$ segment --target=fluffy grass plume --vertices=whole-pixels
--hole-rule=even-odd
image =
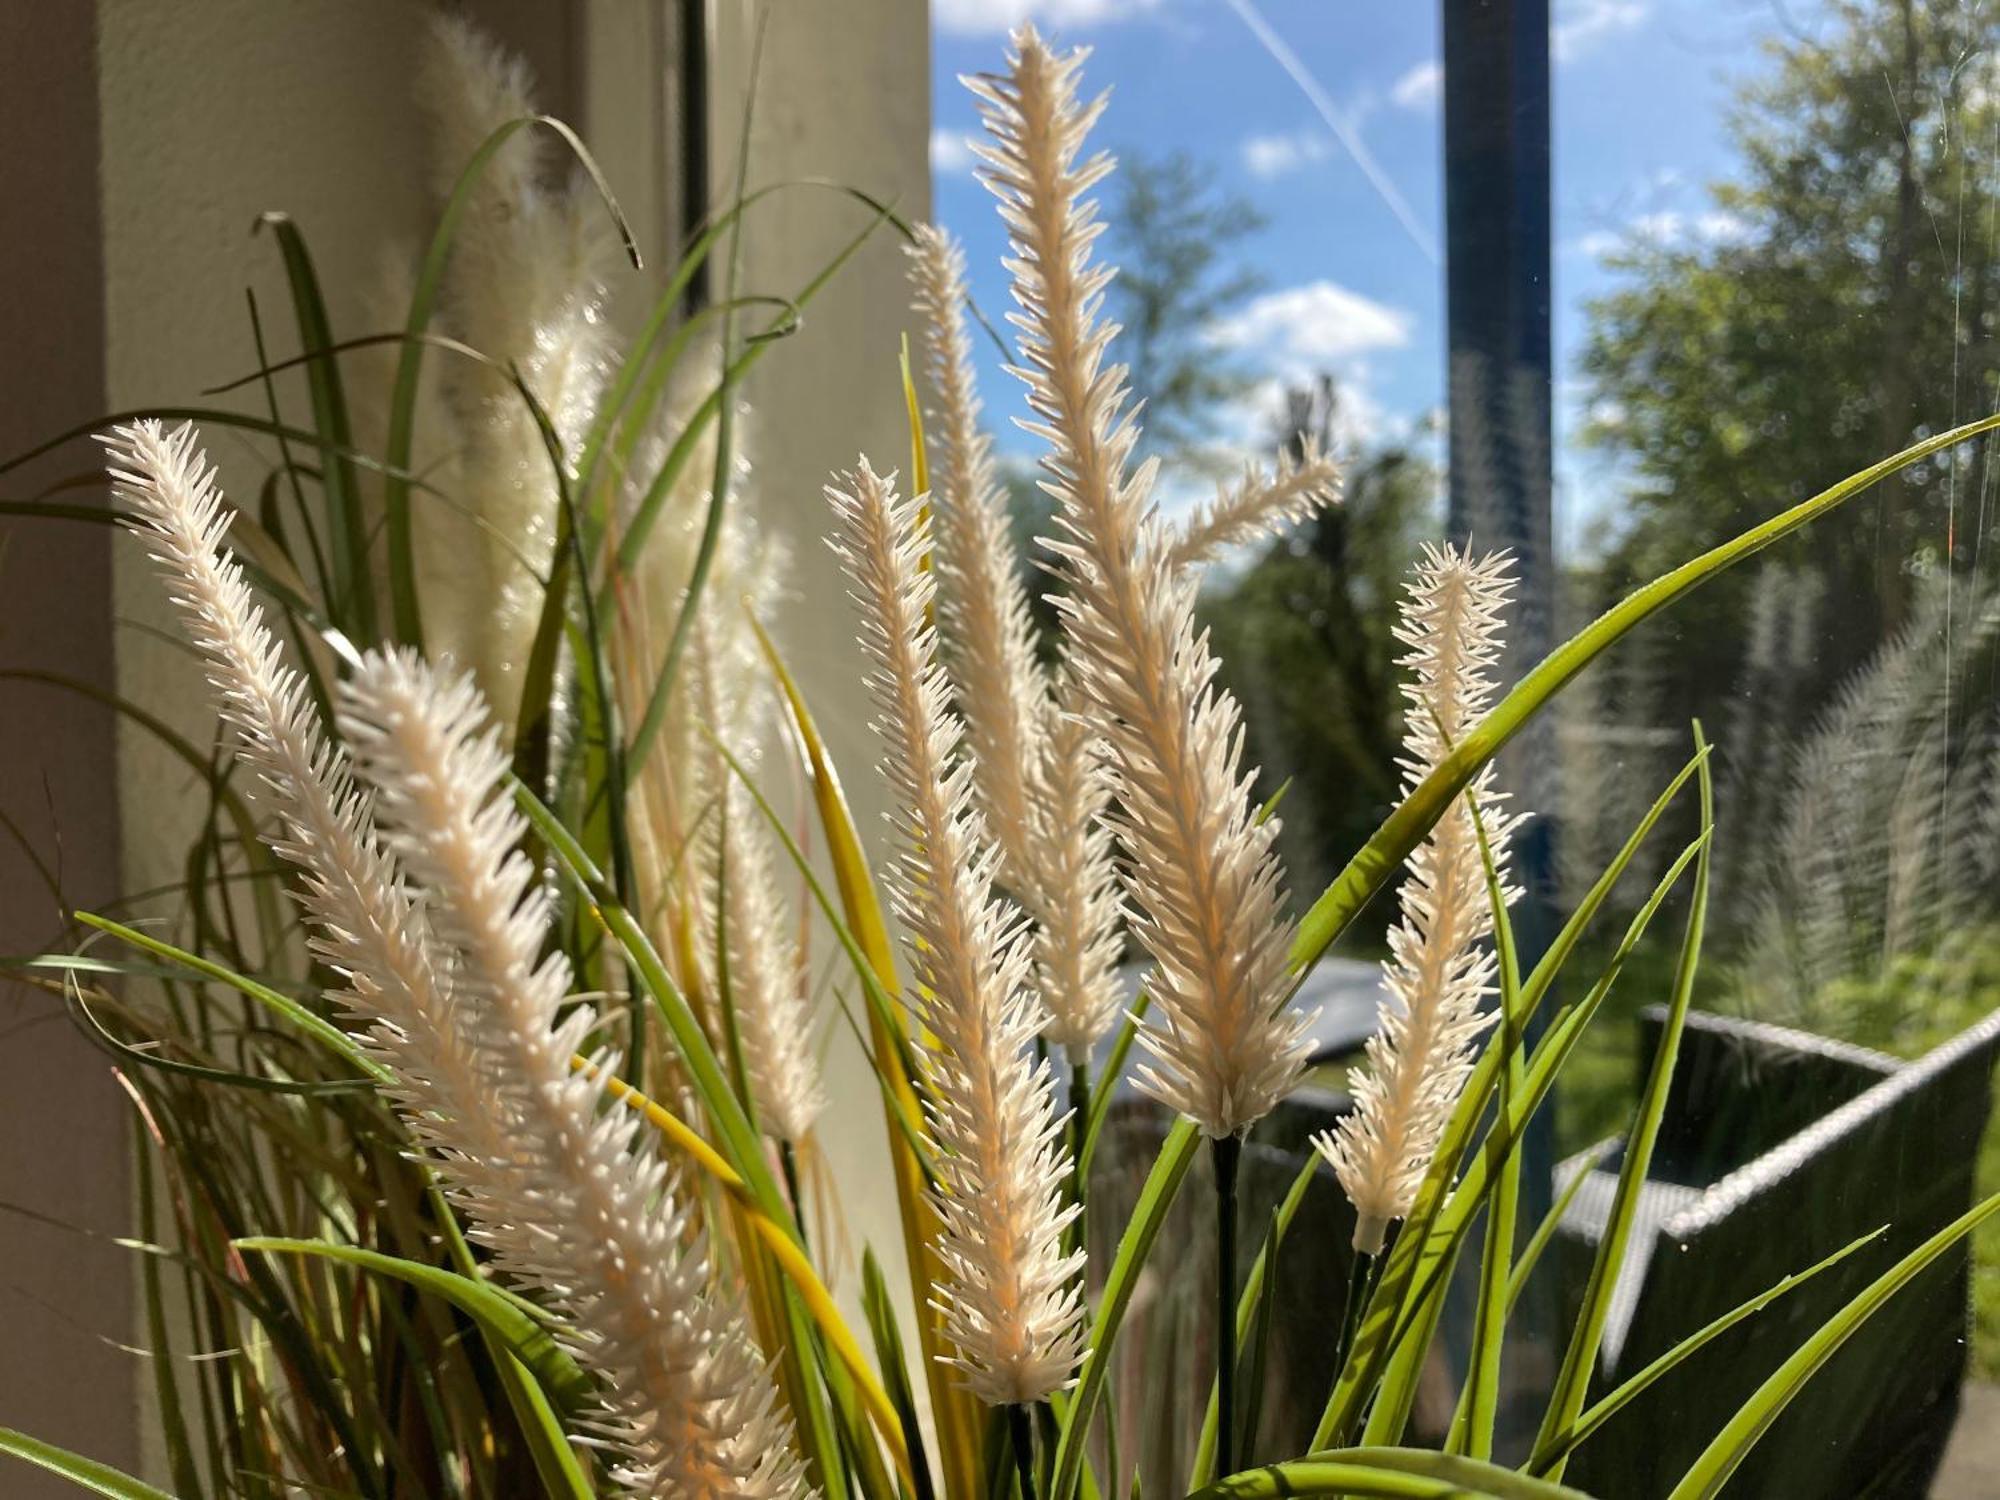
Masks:
[[[796,920],[776,888],[762,816],[740,783],[732,782],[725,792],[718,875],[729,964],[730,993],[740,1037],[743,1060],[763,1129],[774,1138],[797,1147],[804,1142],[826,1102],[812,1048],[812,1016],[798,946],[789,934]]]
[[[1219,1138],[1240,1133],[1267,1112],[1295,1081],[1308,1055],[1307,1020],[1286,1004],[1290,928],[1275,854],[1276,821],[1256,822],[1241,764],[1241,715],[1233,699],[1213,685],[1216,663],[1194,622],[1195,584],[1174,562],[1174,543],[1151,501],[1155,467],[1131,464],[1138,431],[1120,369],[1104,361],[1115,327],[1098,316],[1110,270],[1093,263],[1091,247],[1103,228],[1087,193],[1112,167],[1107,155],[1080,156],[1104,100],[1082,103],[1077,94],[1083,50],[1057,56],[1027,25],[1015,33],[1006,74],[971,78],[990,140],[978,150],[1011,237],[1016,328],[1035,432],[1048,443],[1045,483],[1060,504],[1055,551],[1070,591],[1060,598],[1081,688],[1108,744],[1134,929],[1154,960],[1155,1012],[1142,1034],[1151,1061],[1139,1070],[1139,1085]]]
[[[1234,547],[1276,534],[1339,498],[1340,469],[1309,435],[1300,453],[1283,455],[1272,471],[1251,463],[1235,483],[1220,488],[1213,499],[1195,509],[1182,524],[1172,550],[1175,567],[1197,566]]]
[[[863,462],[826,491],[838,521],[835,541],[858,602],[891,798],[897,853],[886,878],[906,933],[923,1020],[936,1042],[926,1049],[928,1122],[937,1147],[939,1254],[946,1280],[933,1290],[957,1364],[976,1397],[991,1405],[1032,1403],[1067,1385],[1084,1351],[1084,1314],[1078,1281],[1084,1254],[1063,1252],[1061,1234],[1076,1212],[1062,1203],[1062,1184],[1071,1169],[1045,1066],[1032,1057],[1038,1016],[1026,985],[1031,959],[1019,913],[993,893],[1000,857],[972,803],[971,764],[960,753],[964,730],[948,706],[949,684],[937,661],[929,618],[936,585],[923,563],[927,542],[919,498],[904,501]]]
[[[930,434],[935,452],[932,497],[940,640],[972,755],[974,797],[1002,854],[1002,881],[1035,918],[1036,984],[1048,1015],[1043,1034],[1081,1060],[1115,1022],[1123,999],[1115,970],[1121,951],[1110,832],[1099,825],[1110,794],[1099,735],[1066,702],[1058,706],[1036,653],[1033,626],[1004,500],[980,417],[966,316],[965,258],[960,245],[939,227],[919,225],[910,252],[914,305],[925,319],[927,371],[934,398]]]
[[[496,367],[437,358],[436,403],[426,416],[445,419],[449,435],[427,437],[451,457],[450,495],[412,508],[428,647],[469,664],[502,723],[512,727],[557,529],[559,490],[539,425],[503,371],[513,367],[548,415],[566,451],[573,451],[595,415],[612,355],[603,285],[613,244],[592,190],[581,177],[552,180],[551,147],[543,130],[519,130],[501,146],[472,190],[442,287],[437,327],[484,353]],[[442,12],[431,15],[419,56],[419,97],[428,116],[432,198],[442,206],[468,162],[495,128],[537,111],[527,68],[466,20]]]
[[[1002,852],[1004,881],[1017,896],[1026,896],[1039,882],[1031,780],[1043,747],[1049,708],[1048,685],[1035,653],[1034,629],[988,436],[981,426],[965,312],[965,255],[955,239],[934,225],[919,225],[909,250],[915,307],[925,318],[927,370],[934,403],[927,435],[933,447],[932,495],[942,651],[975,761],[974,794],[991,836]]]
[[[1106,821],[1111,785],[1102,736],[1081,707],[1073,674],[1061,674],[1036,779],[1037,867],[1041,898],[1035,935],[1036,985],[1048,1016],[1042,1032],[1051,1045],[1066,1048],[1072,1067],[1086,1065],[1095,1044],[1115,1026],[1125,1007],[1125,989],[1118,970],[1123,951],[1112,831]]]
[[[1356,1248],[1379,1254],[1389,1224],[1407,1215],[1473,1062],[1473,1045],[1489,1021],[1480,1001],[1492,992],[1497,960],[1484,942],[1493,932],[1493,913],[1474,815],[1475,800],[1493,860],[1504,878],[1510,833],[1519,819],[1504,813],[1491,764],[1449,808],[1409,859],[1384,974],[1393,1001],[1367,1047],[1367,1063],[1352,1086],[1357,1108],[1316,1141],[1357,1210]],[[1408,670],[1403,789],[1414,791],[1490,704],[1496,688],[1493,670],[1502,646],[1501,616],[1511,590],[1510,559],[1503,553],[1476,560],[1455,548],[1429,546],[1410,584],[1395,637],[1408,648],[1400,663]]]
[[[614,1475],[631,1493],[662,1496],[799,1496],[806,1490],[771,1380],[741,1323],[710,1289],[709,1260],[636,1113],[601,1109],[602,1079],[617,1073],[616,1054],[597,1048],[588,1073],[571,1068],[599,1023],[590,1005],[569,1003],[570,967],[558,950],[543,957],[550,917],[548,895],[519,844],[525,828],[508,791],[508,759],[475,684],[406,652],[371,654],[341,692],[341,725],[374,792],[392,851],[421,890],[440,940],[449,948],[461,1014],[484,1063],[490,1108],[514,1124],[513,1151],[468,1181],[479,1237],[503,1268],[542,1291],[564,1316],[568,1339],[606,1378],[603,1408],[590,1425],[621,1454]]]
[[[189,425],[170,435],[152,421],[117,430],[108,441],[115,487],[166,574],[221,705],[281,827],[273,846],[305,873],[301,887],[317,954],[347,980],[341,1003],[368,1024],[369,1046],[397,1077],[393,1094],[417,1135],[437,1156],[454,1196],[504,1267],[539,1289],[571,1320],[566,1338],[581,1361],[605,1379],[604,1404],[588,1425],[614,1453],[613,1474],[627,1494],[798,1496],[804,1491],[765,1371],[735,1322],[708,1298],[709,1267],[667,1188],[665,1167],[634,1139],[640,1121],[624,1109],[600,1114],[601,1086],[570,1069],[570,1057],[596,1023],[587,1005],[555,1018],[568,986],[561,958],[535,963],[547,914],[523,889],[531,872],[513,845],[520,829],[508,803],[493,797],[506,765],[469,680],[447,685],[413,657],[369,658],[347,700],[356,730],[376,751],[369,778],[398,829],[385,844],[340,752],[327,744],[298,674],[286,668],[225,542],[229,516]],[[428,887],[420,899],[401,873],[410,855]]]

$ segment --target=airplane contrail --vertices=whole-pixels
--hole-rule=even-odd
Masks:
[[[1295,83],[1415,245],[1434,264],[1442,264],[1438,244],[1416,216],[1406,200],[1338,110],[1328,94],[1292,48],[1271,27],[1252,0],[1226,0],[1265,49]]]

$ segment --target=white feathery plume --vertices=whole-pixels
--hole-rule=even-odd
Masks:
[[[805,1139],[826,1102],[811,1045],[811,1010],[797,945],[789,933],[794,920],[775,887],[760,813],[740,784],[732,780],[726,788],[721,816],[721,890],[728,957],[730,994],[739,1032],[743,1059],[763,1129],[772,1137],[795,1146]]]
[[[470,664],[501,722],[511,728],[557,530],[559,491],[542,433],[519,393],[501,371],[513,367],[548,414],[566,452],[579,443],[597,408],[608,372],[609,336],[604,284],[612,243],[606,216],[583,178],[552,187],[544,132],[521,129],[503,142],[471,191],[441,290],[438,326],[497,362],[498,370],[456,360],[439,365],[439,397],[450,415],[457,460],[452,501],[418,505],[413,514],[428,647]],[[433,194],[442,204],[471,158],[497,127],[536,112],[527,68],[462,17],[434,12],[420,54],[418,95],[429,118]]]
[[[1173,542],[1173,566],[1183,569],[1204,564],[1231,547],[1274,534],[1340,498],[1340,465],[1320,451],[1315,440],[1308,437],[1299,455],[1284,454],[1270,471],[1251,463],[1235,484],[1219,488],[1212,500],[1200,506],[1183,521]]]
[[[1078,161],[1085,137],[1104,105],[1076,97],[1083,50],[1058,57],[1025,25],[1016,32],[1006,75],[971,78],[991,141],[977,149],[1010,231],[1023,378],[1036,419],[1028,428],[1048,441],[1045,484],[1060,502],[1060,537],[1047,542],[1063,561],[1070,593],[1062,598],[1075,669],[1110,749],[1118,835],[1131,853],[1125,879],[1135,930],[1154,959],[1155,1014],[1141,1034],[1153,1060],[1139,1071],[1139,1085],[1219,1138],[1243,1131],[1288,1092],[1309,1055],[1308,1020],[1287,1004],[1290,930],[1275,852],[1276,820],[1256,821],[1241,766],[1241,716],[1233,699],[1213,686],[1216,663],[1194,621],[1195,582],[1173,566],[1173,543],[1150,500],[1156,465],[1130,466],[1137,430],[1120,369],[1103,361],[1116,327],[1098,319],[1109,269],[1092,264],[1090,248],[1103,228],[1086,194],[1112,167],[1105,154]]]
[[[971,801],[971,764],[959,754],[964,730],[948,707],[949,685],[934,657],[935,635],[927,620],[935,583],[925,568],[921,497],[904,502],[864,461],[826,490],[838,522],[834,543],[854,587],[871,674],[898,849],[887,880],[906,935],[924,1022],[936,1042],[927,1049],[927,1119],[938,1150],[938,1253],[945,1272],[935,1300],[969,1389],[988,1405],[1035,1402],[1068,1384],[1084,1352],[1085,1331],[1078,1279],[1084,1255],[1062,1253],[1062,1232],[1076,1212],[1061,1201],[1070,1167],[1045,1065],[1031,1054],[1037,1016],[1025,983],[1031,959],[1018,914],[992,891],[999,858]]]
[[[454,1016],[448,969],[434,962],[428,924],[375,835],[367,798],[354,787],[345,757],[327,744],[299,673],[288,667],[225,541],[231,518],[190,422],[170,433],[148,419],[116,430],[105,438],[116,498],[138,518],[134,527],[161,568],[245,763],[256,773],[252,797],[280,820],[273,849],[302,871],[301,900],[312,925],[311,950],[349,983],[336,1000],[367,1025],[363,1042],[396,1076],[394,1094],[416,1136],[453,1166],[509,1149],[505,1123],[486,1112],[480,1063]]]
[[[1002,880],[1017,898],[1028,898],[1039,884],[1031,781],[1042,747],[1050,708],[1048,686],[1036,656],[1028,596],[1019,571],[988,435],[982,429],[965,314],[966,286],[964,250],[945,230],[920,224],[908,249],[914,306],[925,318],[928,379],[936,402],[932,415],[934,563],[940,573],[939,628],[944,658],[975,761],[974,793],[990,835],[1002,851]]]
[[[1043,1034],[1079,1062],[1114,1024],[1124,999],[1114,971],[1121,955],[1111,833],[1097,826],[1110,797],[1099,734],[1079,719],[1059,720],[1081,705],[1052,702],[1050,684],[1036,657],[1032,622],[988,439],[982,428],[966,319],[965,257],[959,244],[941,228],[920,224],[910,251],[914,306],[925,317],[928,372],[935,397],[933,495],[940,640],[974,760],[974,796],[1002,856],[1002,881],[1035,918],[1036,984],[1049,1016]]]
[[[1367,1047],[1367,1065],[1352,1085],[1356,1109],[1315,1141],[1357,1209],[1356,1249],[1379,1254],[1389,1223],[1408,1214],[1472,1064],[1472,1045],[1491,1019],[1480,1003],[1493,989],[1497,961],[1485,942],[1493,930],[1493,911],[1477,835],[1483,823],[1490,853],[1504,883],[1509,840],[1520,819],[1504,812],[1490,763],[1448,809],[1407,861],[1408,877],[1399,892],[1403,918],[1390,935],[1391,956],[1382,965],[1392,1003]],[[1501,615],[1511,590],[1511,558],[1500,552],[1476,561],[1466,551],[1428,545],[1408,590],[1395,637],[1410,649],[1400,662],[1413,675],[1402,689],[1407,702],[1403,789],[1414,791],[1490,704],[1497,686],[1492,672],[1502,647]]]
[[[1102,737],[1080,701],[1073,673],[1059,674],[1055,712],[1051,713],[1036,785],[1037,873],[1041,892],[1035,941],[1037,988],[1049,1016],[1042,1032],[1051,1045],[1065,1047],[1073,1067],[1087,1062],[1097,1041],[1114,1027],[1126,1004],[1118,969],[1124,946],[1118,928],[1119,906],[1112,831],[1105,821],[1111,790]]]
[[[614,1476],[631,1493],[650,1496],[796,1497],[807,1490],[770,1379],[740,1321],[710,1293],[707,1251],[675,1197],[671,1174],[630,1110],[601,1111],[602,1079],[616,1074],[615,1052],[596,1050],[587,1073],[570,1065],[599,1022],[588,1004],[567,1004],[571,971],[559,949],[543,957],[551,900],[519,844],[526,827],[507,790],[508,758],[471,677],[453,677],[409,651],[369,655],[341,692],[340,725],[375,796],[391,850],[423,893],[436,933],[452,954],[455,991],[485,1070],[490,1107],[514,1123],[513,1152],[486,1170],[462,1175],[478,1216],[474,1232],[506,1270],[539,1289],[563,1315],[571,1345],[606,1377],[602,1408],[590,1425],[621,1455]]]
[[[368,1025],[365,1042],[396,1078],[391,1093],[417,1139],[435,1152],[454,1198],[476,1220],[475,1233],[490,1244],[550,1237],[532,1225],[569,1225],[538,1179],[550,1144],[519,1106],[565,1107],[601,1178],[581,1180],[589,1194],[621,1189],[649,1216],[645,1285],[616,1277],[610,1285],[621,1304],[669,1293],[643,1311],[668,1336],[645,1364],[655,1378],[672,1371],[681,1388],[673,1404],[641,1412],[628,1379],[635,1319],[616,1320],[607,1339],[604,1299],[593,1299],[566,1238],[554,1265],[514,1264],[572,1314],[587,1305],[600,1317],[577,1323],[572,1348],[610,1387],[608,1413],[597,1429],[619,1455],[618,1482],[634,1495],[797,1495],[801,1490],[756,1356],[704,1298],[708,1267],[698,1253],[672,1255],[687,1226],[662,1191],[663,1171],[649,1156],[606,1155],[621,1127],[628,1141],[637,1119],[621,1110],[592,1125],[598,1087],[568,1072],[570,1029],[542,1039],[542,1084],[525,1090],[518,1075],[497,1078],[491,1007],[453,983],[454,966],[373,826],[370,804],[313,716],[300,675],[286,667],[225,541],[230,518],[189,424],[168,436],[156,421],[120,428],[107,440],[117,495],[139,517],[138,529],[166,573],[245,760],[259,776],[258,799],[281,819],[274,849],[299,868],[315,953],[349,981],[338,1001]],[[738,1469],[752,1474],[749,1486],[732,1482]],[[746,1454],[774,1454],[751,1466]]]

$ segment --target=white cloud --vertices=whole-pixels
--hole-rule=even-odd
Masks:
[[[933,22],[940,31],[962,35],[987,35],[1004,33],[1028,19],[1054,28],[1079,28],[1113,23],[1156,8],[1160,0],[935,0],[932,13]]]
[[[1402,74],[1391,87],[1391,98],[1398,107],[1414,110],[1427,110],[1433,108],[1441,97],[1442,74],[1440,62],[1430,60],[1415,65]]]
[[[1265,179],[1281,177],[1306,165],[1324,160],[1332,151],[1331,141],[1311,131],[1284,135],[1253,136],[1244,142],[1241,151],[1245,168],[1254,176]]]
[[[1636,27],[1647,17],[1649,7],[1648,0],[1559,0],[1551,30],[1551,46],[1554,59],[1561,63],[1573,62],[1613,35]]]
[[[1573,248],[1581,255],[1599,259],[1628,246],[1648,246],[1662,248],[1687,245],[1717,245],[1737,242],[1748,234],[1748,225],[1736,215],[1720,209],[1712,209],[1690,216],[1671,209],[1638,214],[1618,230],[1604,229],[1585,233],[1573,242]]]
[[[929,142],[929,159],[933,174],[940,176],[953,176],[971,172],[975,161],[971,148],[970,138],[965,132],[939,127],[932,131]]]
[[[1324,279],[1258,296],[1234,314],[1213,324],[1208,336],[1217,346],[1265,353],[1290,372],[1308,371],[1373,350],[1399,348],[1409,343],[1410,315]]]

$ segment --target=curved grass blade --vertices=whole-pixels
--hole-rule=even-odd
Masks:
[[[1805,1270],[1789,1274],[1771,1287],[1726,1312],[1643,1367],[1585,1411],[1568,1431],[1560,1435],[1546,1452],[1537,1451],[1526,1467],[1532,1471],[1545,1471],[1554,1460],[1573,1451],[1643,1391],[1717,1337],[1822,1272],[1834,1266],[1883,1234],[1883,1227],[1867,1232]]]
[[[1711,1500],[1790,1402],[1850,1337],[1896,1293],[2000,1210],[2000,1194],[1994,1195],[1936,1233],[1861,1292],[1811,1336],[1763,1385],[1714,1439],[1671,1494],[1668,1500]]]
[[[892,204],[858,188],[829,179],[804,177],[767,184],[730,203],[695,235],[652,305],[649,316],[627,353],[581,445],[578,470],[585,492],[592,487],[603,449],[644,381],[648,392],[656,398],[660,383],[654,347],[665,337],[693,281],[719,239],[755,204],[775,193],[804,187],[831,191],[854,199],[897,228],[906,238],[913,232],[909,223],[895,212]],[[642,401],[628,426],[641,429],[650,415],[651,401]],[[798,323],[798,308],[793,305],[792,327]]]
[[[116,1500],[177,1500],[173,1496],[111,1467],[40,1441],[12,1429],[0,1427],[0,1453],[20,1459],[66,1479],[88,1492]]]
[[[332,592],[325,602],[332,618],[364,640],[376,639],[376,615],[372,572],[369,564],[366,521],[361,508],[355,466],[343,453],[353,449],[352,431],[338,362],[332,354],[333,334],[311,257],[296,223],[281,212],[266,212],[256,220],[252,233],[268,228],[277,240],[290,286],[306,367],[308,394],[323,456],[321,482],[331,553]]]
[[[227,985],[292,1022],[379,1085],[393,1081],[389,1069],[370,1056],[353,1037],[298,1002],[257,981],[128,926],[90,912],[74,912],[77,921],[188,970]]]
[[[591,1398],[592,1380],[555,1341],[545,1315],[532,1314],[527,1303],[491,1285],[434,1266],[359,1247],[314,1240],[252,1236],[231,1241],[236,1250],[324,1258],[401,1281],[425,1293],[442,1298],[474,1321],[482,1330],[504,1344],[564,1411],[576,1411]]]
[[[1572,1427],[1581,1411],[1596,1364],[1600,1344],[1659,1133],[1691,999],[1704,935],[1709,893],[1714,809],[1712,780],[1705,760],[1700,774],[1702,849],[1696,861],[1692,902],[1662,1034],[1640,1100],[1635,1126],[1627,1139],[1617,1188],[1584,1294],[1582,1305],[1535,1444],[1536,1451],[1554,1447],[1556,1436]],[[1547,1468],[1551,1477],[1560,1480],[1567,1460],[1558,1455]],[[1698,721],[1694,730],[1698,748],[1706,744]]]
[[[393,385],[386,456],[390,473],[384,488],[384,512],[393,625],[398,643],[422,647],[421,616],[416,587],[408,485],[401,475],[407,471],[413,446],[415,410],[423,353],[422,339],[434,315],[459,224],[488,165],[508,139],[522,129],[537,126],[553,131],[573,152],[608,208],[629,260],[636,269],[642,262],[629,225],[590,150],[568,125],[550,115],[532,115],[504,122],[486,138],[463,170],[446,203],[420,269],[404,330],[412,339],[404,344]]]
[[[1180,1187],[1193,1164],[1202,1137],[1198,1127],[1189,1119],[1179,1118],[1167,1135],[1138,1199],[1102,1288],[1098,1310],[1090,1331],[1090,1345],[1061,1429],[1049,1490],[1050,1500],[1072,1500],[1077,1492],[1090,1427],[1107,1379],[1115,1341],[1141,1272]]]
[[[188,1062],[134,1046],[113,1034],[93,1012],[74,973],[64,976],[63,993],[68,1012],[87,1041],[126,1068],[169,1073],[220,1086],[299,1096],[318,1096],[374,1089],[374,1083],[366,1078],[319,1080],[294,1080]]]
[[[1609,647],[1641,623],[1714,576],[1808,524],[1900,470],[1980,434],[2000,428],[2000,413],[1994,413],[1924,440],[1853,475],[1637,589],[1546,657],[1467,733],[1416,790],[1396,808],[1321,895],[1300,922],[1291,954],[1295,971],[1309,971],[1367,903],[1382,889],[1455,797],[1544,704]]]
[[[1543,1480],[1527,1477],[1485,1462],[1423,1450],[1386,1447],[1371,1447],[1326,1452],[1237,1474],[1195,1492],[1189,1500],[1283,1500],[1287,1497],[1353,1496],[1358,1497],[1393,1497],[1397,1500],[1590,1500],[1582,1492]]]
[[[0,474],[7,473],[80,438],[92,437],[109,428],[145,419],[156,419],[165,422],[192,421],[205,426],[220,426],[252,432],[305,446],[323,446],[320,434],[230,409],[211,407],[153,406],[111,412],[65,429],[51,437],[0,462]],[[383,461],[353,447],[339,448],[339,457],[359,467],[388,475],[390,469]],[[413,487],[430,488],[418,476],[405,471],[396,476]]]

